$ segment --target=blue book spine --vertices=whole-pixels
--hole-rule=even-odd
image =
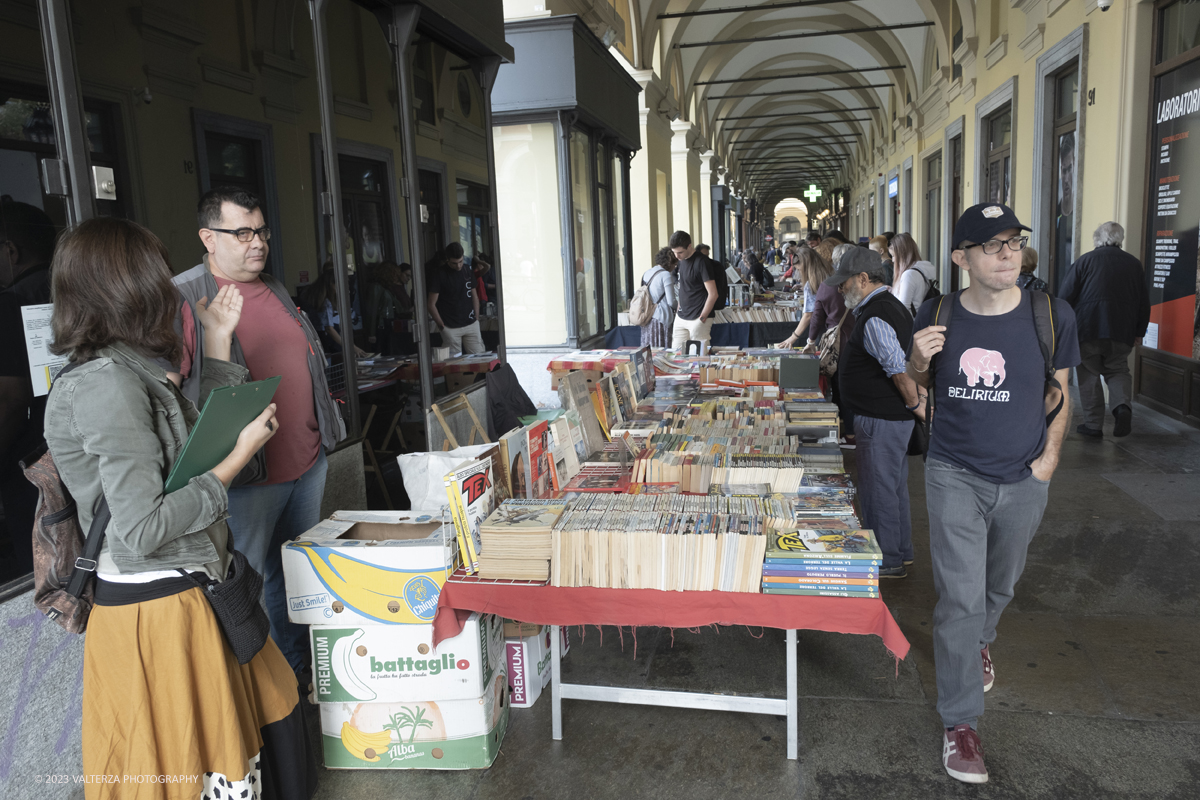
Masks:
[[[790,558],[767,558],[762,560],[764,565],[769,565],[774,570],[782,569],[801,570],[822,570],[832,566],[859,569],[866,567],[872,567],[872,569],[880,569],[880,559],[820,559]]]
[[[878,579],[878,571],[874,569],[870,571],[848,572],[813,570],[785,570],[763,569],[763,577],[800,578],[856,579]]]

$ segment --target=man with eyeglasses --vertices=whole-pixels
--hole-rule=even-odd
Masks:
[[[272,635],[299,678],[311,664],[306,628],[288,622],[280,546],[318,523],[327,467],[325,453],[346,436],[341,415],[327,385],[322,345],[312,324],[294,305],[284,285],[265,270],[271,236],[257,197],[239,188],[223,187],[206,192],[198,204],[199,236],[207,252],[203,262],[173,279],[183,299],[177,322],[184,343],[182,363],[171,377],[199,408],[205,400],[198,394],[204,356],[204,328],[196,312],[224,287],[231,286],[240,293],[243,304],[232,343],[231,360],[248,368],[252,380],[282,376],[273,400],[281,435],[273,437],[236,479],[228,492],[229,527],[236,546],[263,577]],[[307,691],[307,680],[301,678],[302,691]]]
[[[938,600],[934,613],[933,634],[939,712],[944,726],[943,765],[950,776],[967,783],[985,783],[988,778],[976,725],[984,710],[984,695],[996,679],[989,649],[996,637],[996,626],[1023,570],[1029,544],[1040,523],[1070,415],[1067,387],[1069,369],[1080,363],[1075,316],[1067,302],[1017,287],[1025,227],[1008,206],[987,202],[965,210],[954,228],[952,262],[969,275],[968,289],[923,303],[916,316],[906,373],[921,386],[930,387],[931,429],[925,473],[932,567]],[[1053,376],[1059,388],[1049,381],[1034,302],[1053,306]]]

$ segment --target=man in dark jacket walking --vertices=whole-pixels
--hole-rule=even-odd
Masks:
[[[1115,421],[1113,436],[1127,436],[1131,430],[1132,411],[1131,407],[1132,387],[1128,358],[1136,339],[1145,335],[1149,321],[1150,307],[1143,266],[1137,258],[1121,249],[1125,234],[1121,224],[1109,221],[1099,226],[1093,234],[1095,249],[1075,261],[1059,289],[1059,296],[1074,308],[1078,325],[1081,362],[1078,368],[1080,395],[1084,418],[1076,432],[1094,438],[1101,438],[1105,403],[1101,380],[1102,375],[1109,391],[1109,399]]]

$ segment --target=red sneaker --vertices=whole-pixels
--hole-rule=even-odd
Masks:
[[[993,687],[995,679],[995,674],[994,667],[989,653],[989,649],[986,645],[981,651],[983,670],[983,689],[986,694]]]
[[[944,729],[943,765],[948,775],[962,782],[979,784],[987,782],[988,776],[984,762],[980,739],[976,731],[967,724],[961,724],[951,729]]]

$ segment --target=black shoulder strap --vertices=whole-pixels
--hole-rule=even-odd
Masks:
[[[1064,404],[1063,389],[1055,377],[1054,360],[1057,346],[1053,308],[1053,299],[1044,292],[1029,290],[1035,329],[1044,360],[1045,390],[1047,394],[1054,388],[1060,392],[1059,404],[1045,417],[1047,425],[1053,422]]]
[[[930,324],[944,326],[948,329],[944,334],[948,338],[953,312],[953,306],[961,290],[950,295],[939,295]],[[931,435],[936,402],[936,390],[935,385],[937,360],[939,356],[935,354],[930,360],[928,368],[929,379],[928,392],[928,404],[926,408],[926,418],[924,422],[927,438]]]
[[[102,495],[85,540],[83,552],[76,560],[67,589],[68,594],[76,598],[82,595],[86,583],[96,572],[98,559],[107,526],[111,519],[111,514],[106,498]]]

